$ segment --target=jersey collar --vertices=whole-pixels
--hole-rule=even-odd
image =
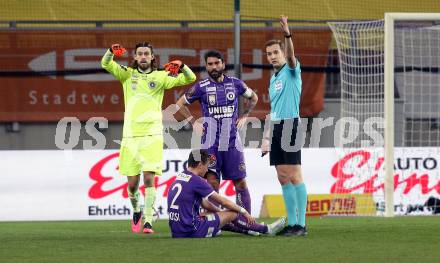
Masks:
[[[138,66],[137,68],[136,68],[139,73],[142,74],[149,74],[153,72],[152,68],[149,72],[140,70]]]
[[[285,67],[287,63],[284,63],[286,64],[282,64],[284,65],[278,69],[280,70],[275,71],[275,76],[277,76],[280,71]]]
[[[214,80],[214,79],[209,76],[209,80],[214,83],[219,84],[225,83],[228,78],[229,80],[229,77],[225,74],[223,74],[223,80],[222,82],[218,82]]]

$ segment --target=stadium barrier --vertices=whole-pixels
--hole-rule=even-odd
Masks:
[[[118,160],[119,152],[115,150],[40,150],[36,151],[0,151],[2,183],[0,185],[0,221],[61,220],[82,220],[125,219],[130,218],[130,203],[127,197],[126,179],[118,173]],[[377,180],[377,174],[382,172],[383,160],[371,158],[378,154],[371,154],[371,149],[354,149],[348,154],[341,156],[335,148],[305,148],[302,152],[302,166],[305,183],[310,194],[325,194],[317,198],[328,198],[331,193],[333,199],[345,194],[359,194],[372,195],[383,190],[383,183]],[[435,176],[440,162],[440,156],[431,154],[434,148],[407,147],[409,148],[396,148],[395,209],[397,214],[413,213],[418,214],[431,212],[420,209],[430,197],[440,198],[440,179]],[[252,213],[255,217],[261,214],[261,206],[265,195],[281,195],[281,190],[274,168],[269,166],[269,156],[261,158],[260,149],[244,149],[247,171],[247,179],[252,201]],[[189,149],[164,150],[164,170],[162,176],[156,177],[157,197],[156,208],[160,218],[166,218],[166,197],[170,186],[176,174],[184,169]],[[221,183],[220,194],[235,201],[235,193],[233,185],[229,180]],[[266,201],[266,209],[272,217],[272,209],[281,209],[282,201],[270,202]],[[362,172],[367,165],[374,165],[377,169],[376,174],[367,174]],[[347,162],[354,162],[359,165],[346,167]],[[376,207],[381,208],[381,204],[376,202]],[[17,180],[22,183],[17,187],[10,186],[17,186]],[[401,158],[403,151],[406,159]],[[316,200],[312,195],[310,201]],[[335,189],[341,191],[336,194]]]

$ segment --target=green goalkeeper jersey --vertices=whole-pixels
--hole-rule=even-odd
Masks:
[[[124,95],[124,102],[125,110],[124,117],[123,138],[151,135],[155,135],[162,134],[163,130],[162,117],[162,103],[165,90],[175,87],[190,84],[196,80],[196,76],[186,64],[182,69],[182,72],[175,77],[169,76],[167,71],[155,70],[149,73],[142,73],[137,69],[120,65],[113,60],[113,54],[108,50],[101,61],[102,67],[118,79],[122,84]]]

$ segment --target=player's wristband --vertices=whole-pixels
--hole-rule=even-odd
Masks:
[[[284,35],[285,38],[291,38],[293,36],[290,34],[288,35]]]
[[[185,76],[189,76],[191,75],[191,71],[189,67],[182,63],[182,67],[181,65],[180,70]]]
[[[191,116],[187,119],[188,121],[191,125],[194,125],[195,121],[195,118],[192,116]]]

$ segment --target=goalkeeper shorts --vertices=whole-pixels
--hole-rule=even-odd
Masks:
[[[163,167],[163,135],[147,135],[147,136],[127,138],[123,138],[121,143],[119,161],[119,168],[120,174],[127,176],[134,176],[138,175],[143,171],[153,172],[157,175],[161,175]]]

